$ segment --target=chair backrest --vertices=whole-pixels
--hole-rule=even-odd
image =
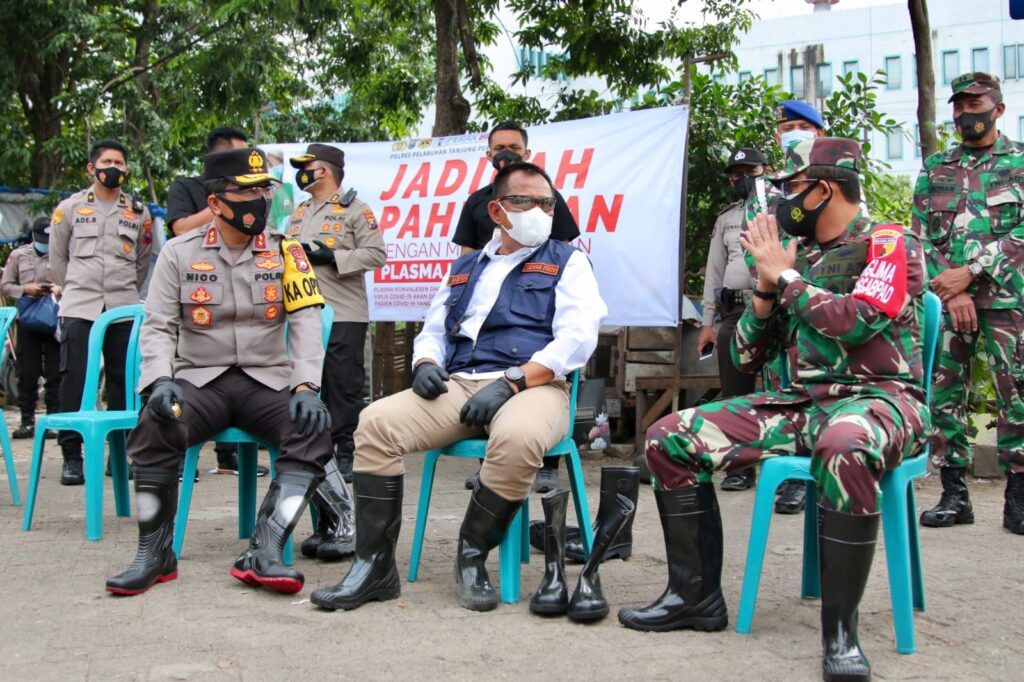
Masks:
[[[926,396],[926,403],[930,406],[932,374],[939,339],[939,330],[942,312],[942,306],[939,297],[931,291],[927,291],[924,295],[925,317],[924,321],[922,354],[923,358],[924,384]]]
[[[8,331],[17,314],[17,307],[0,307],[0,343],[2,343],[7,334]]]
[[[127,320],[132,320],[132,328],[126,356],[125,380],[126,410],[137,411],[141,408],[141,399],[137,392],[141,360],[141,354],[139,346],[139,334],[144,315],[143,307],[140,303],[116,308],[103,312],[94,322],[89,333],[86,376],[80,409],[84,411],[96,411],[99,397],[99,377],[103,342],[109,325]]]

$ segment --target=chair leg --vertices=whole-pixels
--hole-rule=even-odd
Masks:
[[[177,557],[181,558],[183,543],[186,530],[195,481],[195,474],[198,464],[199,452],[202,445],[195,445],[187,450],[182,472],[182,480],[180,486],[178,508],[175,523],[173,549]]]
[[[736,632],[749,635],[756,603],[759,584],[767,542],[770,523],[773,513],[775,492],[787,475],[787,471],[763,466],[756,487],[747,557],[744,574],[740,605],[737,619]]]
[[[5,421],[0,420],[0,446],[2,446],[9,485],[13,506],[21,506],[21,498],[12,453],[13,452],[7,426]],[[45,434],[45,418],[39,420],[41,429]]]
[[[109,448],[116,515],[120,517],[131,517],[130,497],[128,479],[128,468],[126,450],[126,431],[111,431],[107,437]]]
[[[882,518],[895,634],[897,651],[902,654],[915,653],[915,640],[913,606],[913,595],[910,556],[910,529],[906,512],[906,507],[900,499],[900,491],[894,490],[894,495],[888,500],[891,504],[882,504]]]
[[[520,542],[521,557],[520,558],[521,563],[530,564],[530,558],[529,527],[530,523],[529,506],[529,498],[525,498],[521,509],[522,517],[522,521],[520,524],[521,533]]]
[[[913,603],[916,610],[924,612],[926,608],[925,593],[923,579],[923,568],[921,560],[919,533],[915,493],[912,480],[908,480],[906,484],[907,488],[907,500],[906,511],[909,529],[909,546],[911,569],[911,576],[913,591]]]
[[[801,597],[805,599],[817,599],[821,597],[819,556],[818,547],[817,485],[811,481],[806,482],[804,544],[802,584],[801,589]]]
[[[594,540],[592,524],[586,492],[585,484],[582,473],[582,466],[575,443],[570,443],[571,452],[565,459],[567,465],[570,484],[578,525],[581,531],[581,536],[585,558],[589,558]]]
[[[257,504],[256,477],[256,463],[258,451],[258,446],[253,443],[238,443],[238,493],[239,497],[238,534],[239,539],[247,539],[251,537],[254,529]]]
[[[33,443],[33,454],[28,483],[29,485],[26,503],[23,518],[23,531],[29,531],[32,523],[41,470],[45,439],[45,428],[36,428]]]
[[[503,603],[512,604],[518,603],[520,598],[521,554],[521,540],[524,533],[523,526],[524,513],[522,507],[520,507],[499,547],[500,585],[500,598]]]
[[[441,450],[432,450],[425,453],[423,468],[421,478],[419,499],[408,574],[408,582],[414,583],[417,579],[425,533],[425,529],[428,515],[436,466],[441,454]]]
[[[105,475],[104,457],[106,453],[106,439],[94,433],[82,433],[83,445],[85,488],[86,526],[86,539],[90,541],[98,541],[102,540],[103,515],[103,491]]]

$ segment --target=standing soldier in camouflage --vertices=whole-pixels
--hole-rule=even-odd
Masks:
[[[313,536],[301,543],[303,555],[337,561],[355,550],[353,501],[345,482],[351,480],[354,448],[353,432],[364,404],[364,348],[369,318],[364,274],[385,264],[386,258],[384,243],[373,212],[367,204],[357,199],[354,188],[342,193],[341,185],[344,175],[344,155],[342,150],[325,144],[310,144],[304,154],[291,158],[299,188],[313,196],[299,204],[289,222],[287,233],[301,242],[316,273],[325,301],[335,312],[322,375],[323,397],[330,411],[333,425],[331,436],[336,456],[327,464],[327,476],[311,502],[319,509],[318,524]]]
[[[953,120],[963,142],[955,148],[929,156],[916,184],[913,207],[913,228],[925,246],[932,288],[943,300],[945,309],[941,351],[934,374],[934,463],[940,467],[943,492],[937,505],[921,514],[921,525],[939,527],[973,523],[974,516],[964,477],[970,451],[965,430],[969,417],[967,409],[975,353],[980,330],[995,378],[998,405],[997,442],[1000,465],[1008,474],[1002,525],[1013,533],[1024,534],[1024,395],[1022,391],[1024,318],[1021,297],[1024,292],[1024,214],[1024,146],[997,131],[997,122],[1005,110],[998,78],[977,71],[960,76],[952,82]]]
[[[93,322],[106,310],[140,302],[139,293],[149,271],[153,236],[150,216],[145,206],[121,190],[129,174],[127,150],[118,141],[109,139],[97,142],[91,147],[87,171],[94,179],[92,186],[62,201],[52,215],[50,231],[50,263],[55,283],[63,289],[60,305],[60,407],[62,412],[77,411],[81,404],[88,354],[88,338]],[[119,410],[125,407],[125,364],[131,326],[128,322],[110,325],[104,338],[103,353],[108,409]],[[59,439],[64,459],[61,480],[62,485],[80,485],[84,483],[81,436],[73,431],[61,431]]]
[[[858,607],[871,568],[879,523],[880,481],[885,472],[921,450],[929,420],[924,395],[920,327],[923,323],[924,262],[919,242],[897,225],[876,225],[861,215],[858,168],[861,151],[855,140],[819,137],[790,147],[784,171],[772,177],[784,190],[775,216],[759,215],[741,239],[758,264],[754,298],[739,321],[732,351],[734,361],[745,371],[754,371],[780,347],[788,356],[790,386],[691,409],[659,419],[648,431],[647,461],[656,483],[655,493],[665,537],[670,580],[663,596],[648,607],[620,610],[619,621],[633,629],[655,631],[681,629],[720,630],[727,626],[727,611],[720,587],[722,564],[722,523],[710,476],[715,470],[744,468],[768,456],[811,455],[811,468],[820,492],[818,522],[822,601],[823,669],[824,680],[867,680],[871,670],[857,639]],[[784,247],[779,240],[778,228],[803,241],[800,258],[794,242]]]
[[[38,383],[41,376],[45,378],[44,388],[47,414],[59,412],[59,345],[54,330],[47,332],[30,330],[23,324],[17,324],[18,376],[18,400],[21,411],[21,425],[11,434],[14,439],[25,439],[34,437],[35,413],[38,396]],[[49,262],[49,218],[36,218],[32,227],[32,242],[12,251],[4,268],[0,288],[5,297],[18,301],[24,297],[60,296],[60,288],[54,284]],[[47,431],[47,438],[56,432]]]

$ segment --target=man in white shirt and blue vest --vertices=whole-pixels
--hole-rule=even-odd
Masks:
[[[607,313],[589,260],[567,243],[549,239],[555,202],[551,181],[539,166],[516,162],[497,172],[488,211],[502,232],[481,249],[455,259],[448,278],[434,298],[414,347],[412,388],[373,403],[362,412],[355,434],[356,558],[347,576],[336,586],[314,591],[311,601],[324,609],[353,609],[369,601],[396,599],[401,590],[394,553],[401,522],[404,456],[469,438],[489,438],[484,463],[460,531],[455,570],[461,605],[471,610],[493,610],[499,601],[484,566],[490,550],[498,545],[527,495],[545,453],[567,434],[569,391],[565,376],[584,365],[596,347],[600,323]]]

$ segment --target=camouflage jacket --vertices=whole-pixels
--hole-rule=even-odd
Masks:
[[[885,255],[893,252],[872,235],[877,225],[861,215],[856,217],[842,236],[824,245],[815,243],[801,249],[796,268],[804,278],[793,282],[781,293],[779,303],[767,319],[758,319],[749,305],[738,323],[731,350],[735,364],[743,371],[753,372],[780,350],[787,355],[789,388],[756,395],[764,403],[792,403],[810,400],[827,413],[841,399],[861,395],[881,396],[890,400],[902,412],[926,421],[921,340],[924,311],[925,266],[920,242],[897,225],[888,244],[902,240],[906,255],[906,292],[902,301],[892,300],[893,318],[862,297],[863,290],[857,287],[858,279],[868,281],[867,270],[881,246]]]
[[[929,280],[946,269],[960,267],[975,259],[985,271],[967,288],[977,307],[991,309],[1017,308],[1024,290],[1024,230],[1024,145],[1001,135],[991,149],[980,155],[973,154],[961,144],[952,149],[929,156],[918,178],[914,193],[911,228],[922,242],[927,258]]]

